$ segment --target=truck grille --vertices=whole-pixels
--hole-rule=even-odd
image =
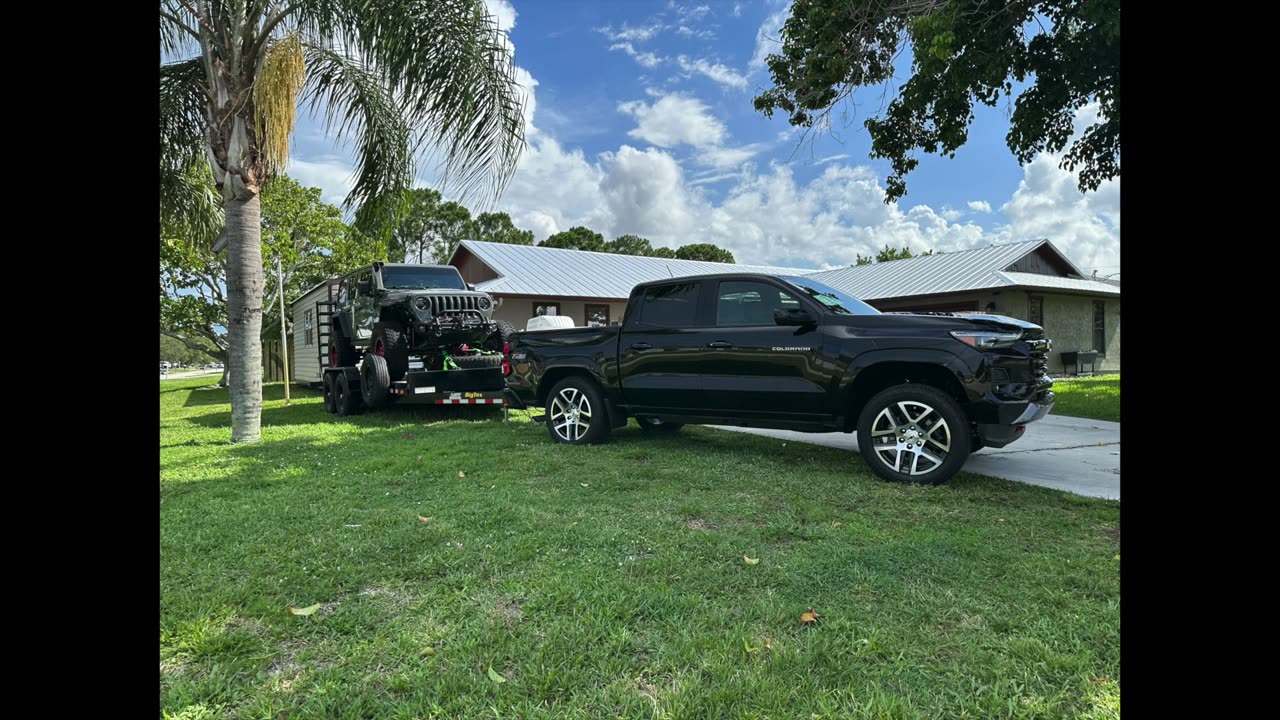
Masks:
[[[478,296],[430,296],[431,310],[433,315],[437,315],[448,312],[454,312],[470,310],[478,310]]]
[[[1033,378],[1044,377],[1047,373],[1048,362],[1047,361],[1047,353],[1043,352],[1033,352],[1030,354],[1031,360],[1031,369]]]

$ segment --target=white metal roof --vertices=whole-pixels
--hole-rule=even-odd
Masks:
[[[1021,272],[1001,272],[996,274],[1008,281],[1008,285],[1079,291],[1117,296],[1121,295],[1119,285],[1099,280],[1071,278]]]
[[[813,273],[810,277],[865,300],[918,296],[999,287],[1009,284],[996,274],[1046,243],[1045,239],[1024,242],[873,264],[849,267]]]
[[[460,244],[502,277],[476,284],[478,290],[497,294],[626,299],[636,284],[665,278],[725,272],[753,272],[769,274],[798,275],[813,273],[814,269],[806,269],[682,260],[474,241],[467,240]]]

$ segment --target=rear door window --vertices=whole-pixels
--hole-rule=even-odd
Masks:
[[[658,327],[675,328],[696,327],[696,319],[701,282],[689,282],[650,287],[645,290],[641,306],[639,321],[644,324]]]

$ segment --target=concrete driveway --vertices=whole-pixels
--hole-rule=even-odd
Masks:
[[[970,457],[962,470],[1066,491],[1082,495],[1120,500],[1120,423],[1051,415],[1028,426],[1023,437],[1004,448],[981,450]],[[857,452],[856,434],[834,433],[811,434],[792,431],[716,426],[720,429],[768,436],[784,440],[829,446]]]

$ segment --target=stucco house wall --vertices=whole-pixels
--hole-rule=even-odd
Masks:
[[[494,319],[508,321],[517,331],[523,331],[528,320],[533,317],[533,307],[535,303],[559,302],[559,315],[571,317],[575,325],[580,327],[585,325],[585,305],[607,304],[609,308],[609,323],[620,323],[626,307],[626,302],[588,302],[578,299],[549,297],[536,299],[525,297],[500,297],[501,302],[494,314]]]

